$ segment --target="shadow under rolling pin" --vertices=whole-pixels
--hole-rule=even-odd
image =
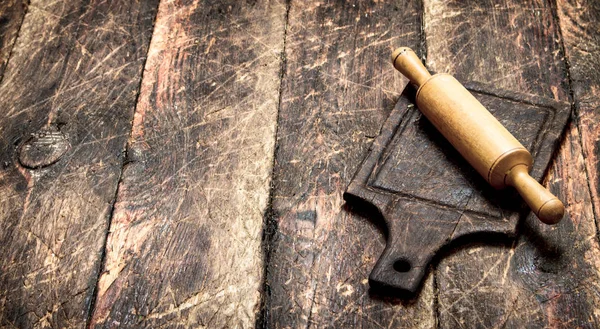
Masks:
[[[416,102],[419,109],[427,118],[475,169],[495,188],[500,189],[510,186],[515,188],[540,220],[547,224],[557,224],[564,216],[564,204],[528,174],[534,159],[522,145],[463,85],[449,74],[439,74],[431,75],[411,48],[401,47],[392,52],[392,60],[394,67],[409,79],[417,88]]]

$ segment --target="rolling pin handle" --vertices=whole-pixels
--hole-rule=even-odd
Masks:
[[[512,168],[506,176],[506,184],[514,187],[519,193],[528,205],[535,213],[540,220],[545,223],[551,225],[558,223],[563,218],[565,209],[562,202],[528,174],[528,166],[521,164]]]
[[[392,54],[392,60],[394,67],[410,80],[414,84],[419,87],[427,81],[431,76],[431,75],[413,50],[407,47],[399,47]]]

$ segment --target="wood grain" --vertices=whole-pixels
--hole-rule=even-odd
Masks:
[[[420,32],[420,3],[416,1],[397,1],[390,3],[373,1],[337,2],[291,1],[286,42],[286,61],[279,120],[273,194],[272,233],[267,252],[268,258],[266,293],[263,326],[270,328],[353,328],[415,327],[428,328],[435,326],[431,279],[426,283],[419,299],[409,303],[385,300],[369,291],[368,276],[385,245],[384,235],[369,219],[353,214],[343,203],[342,194],[360,164],[407,81],[397,74],[389,61],[390,52],[400,44],[418,48]]]
[[[86,322],[98,274],[109,219],[122,165],[124,148],[129,131],[146,52],[148,48],[157,1],[134,2],[128,1],[34,1],[30,5],[0,86],[0,106],[3,114],[0,118],[0,243],[0,326],[26,328],[83,328]]]
[[[537,223],[531,216],[521,226],[521,235],[511,248],[501,246],[493,247],[483,246],[457,251],[440,263],[437,274],[439,294],[439,320],[442,328],[499,327],[507,328],[576,327],[592,328],[597,326],[598,314],[594,312],[600,302],[598,285],[599,281],[597,260],[600,256],[586,175],[576,126],[571,126],[548,178],[550,189],[566,202],[567,215],[561,224],[552,227]],[[568,100],[568,82],[560,45],[560,38],[551,7],[545,2],[537,1],[492,3],[485,1],[468,2],[450,1],[425,1],[425,28],[428,50],[427,65],[435,71],[452,73],[460,79],[491,83],[505,89],[531,93],[560,100]]]
[[[263,218],[267,205],[273,160],[282,53],[284,38],[286,5],[277,1],[194,1],[164,0],[160,5],[130,139],[127,148],[127,163],[124,170],[108,238],[105,267],[99,282],[98,296],[92,322],[92,327],[180,327],[247,328],[255,324],[260,301],[263,272],[261,241]]]
[[[28,0],[4,0],[0,2],[0,82],[2,77],[13,46],[22,23],[26,12],[27,12]]]
[[[570,65],[570,75],[575,103],[578,127],[580,131],[589,185],[591,189],[596,221],[599,226],[598,213],[600,209],[600,126],[596,123],[600,122],[600,114],[598,110],[600,105],[600,5],[597,1],[557,1],[557,10],[564,43],[566,56]]]

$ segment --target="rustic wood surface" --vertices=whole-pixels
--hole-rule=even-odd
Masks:
[[[462,250],[442,260],[436,272],[439,295],[439,313],[440,328],[493,327],[515,328],[532,327],[597,327],[599,314],[595,310],[600,302],[598,263],[598,247],[585,168],[582,161],[578,126],[572,125],[567,132],[565,140],[548,177],[550,189],[566,202],[567,216],[559,225],[552,227],[537,223],[533,217],[522,224],[519,240],[510,247],[480,247]],[[497,6],[490,2],[425,1],[425,31],[427,38],[427,64],[433,71],[454,73],[458,78],[492,83],[501,88],[569,101],[569,83],[561,45],[561,38],[552,7],[544,1],[507,1]]]
[[[580,136],[582,143],[584,160],[588,177],[588,183],[591,189],[594,213],[596,219],[600,210],[600,165],[599,161],[600,149],[600,110],[600,50],[600,3],[596,1],[558,1],[557,11],[569,65],[569,70],[572,86],[577,124],[580,130]],[[596,224],[599,229],[600,222],[596,220]]]
[[[63,0],[0,0],[0,269],[0,328],[100,327],[317,328],[600,328],[600,255],[598,235],[599,182],[600,6],[596,0],[460,1],[456,0],[336,1],[261,0],[251,1],[156,0],[137,1]],[[423,55],[429,70],[454,74],[461,81],[475,81],[573,104],[574,117],[545,181],[567,206],[567,216],[559,226],[547,227],[530,218],[519,223],[517,239],[507,243],[481,243],[453,250],[431,269],[419,297],[409,302],[383,296],[369,289],[367,277],[385,246],[385,229],[380,222],[343,203],[342,195],[407,82],[391,66],[389,54],[397,46],[410,46]]]
[[[263,216],[267,207],[274,146],[286,12],[285,2],[259,1],[251,4],[233,0],[216,2],[190,1],[161,1],[127,151],[127,157],[108,236],[105,265],[98,286],[98,296],[92,322],[92,327],[200,327],[217,328],[250,327],[255,324],[262,286],[263,267],[261,243]]]
[[[123,150],[130,130],[135,102],[150,38],[157,2],[94,1],[32,1],[29,6],[0,87],[0,164],[0,326],[26,328],[84,328],[93,298],[114,198],[123,164]]]
[[[10,56],[12,49],[25,14],[27,10],[28,0],[3,0],[0,4],[0,82],[2,78],[6,64]]]
[[[352,214],[343,205],[342,194],[366,153],[368,147],[380,128],[406,82],[389,64],[389,56],[395,44],[406,44],[419,47],[420,4],[415,1],[394,4],[366,1],[329,3],[293,1],[290,8],[286,41],[285,71],[283,77],[272,198],[272,222],[274,233],[268,242],[267,287],[263,326],[280,328],[303,327],[415,327],[430,328],[434,325],[432,281],[427,283],[420,300],[409,305],[385,301],[370,294],[367,278],[384,246],[383,235],[366,219]]]

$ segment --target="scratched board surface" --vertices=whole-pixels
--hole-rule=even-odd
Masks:
[[[507,198],[506,194],[490,192],[493,188],[486,188],[485,180],[479,177],[477,173],[444,139],[427,120],[415,113],[411,113],[399,128],[403,130],[403,134],[394,139],[390,146],[391,152],[385,156],[396,161],[387,161],[382,164],[370,185],[374,187],[406,195],[410,195],[432,202],[438,202],[442,205],[500,218],[502,212],[508,205],[502,203],[502,198]],[[539,153],[541,134],[546,133],[548,117],[556,116],[555,109],[509,99],[503,99],[498,96],[471,91],[478,99],[534,156]],[[480,187],[485,193],[476,193],[474,186]],[[439,141],[437,145],[429,145],[429,140]],[[452,166],[445,166],[443,160],[449,160]],[[492,195],[501,195],[501,199],[493,200]],[[449,189],[459,193],[448,193]],[[441,185],[448,189],[439,189]],[[418,133],[425,130],[426,134]]]
[[[0,328],[160,327],[258,328],[595,328],[600,327],[599,177],[600,3],[589,0],[543,0],[465,1],[452,0],[332,1],[266,0],[248,1],[182,0],[118,1],[73,0],[3,0],[0,5]],[[430,268],[418,298],[408,302],[372,292],[367,277],[386,245],[385,227],[343,202],[342,195],[408,82],[390,65],[389,54],[397,46],[408,46],[418,51],[431,71],[452,73],[456,78],[572,105],[573,116],[544,181],[566,203],[567,215],[559,226],[543,226],[530,217],[518,223],[516,237],[507,244],[478,244],[453,250]],[[473,213],[501,214],[505,206],[472,195],[464,177],[415,158],[381,167],[376,186],[440,201],[446,206],[468,206]],[[397,160],[420,151],[422,135],[404,135]],[[521,129],[533,129],[538,120],[520,120],[518,110],[513,119]],[[461,193],[443,193],[451,189],[461,189]]]
[[[10,328],[84,327],[89,315],[104,251],[104,245],[123,162],[124,147],[129,133],[145,58],[150,40],[157,1],[87,1],[31,1],[23,18],[13,14],[14,20],[22,20],[16,41],[4,43],[8,48],[13,44],[0,86],[0,164],[0,326]]]

